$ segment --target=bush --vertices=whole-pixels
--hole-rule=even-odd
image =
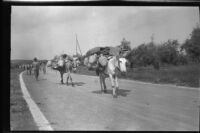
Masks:
[[[186,40],[182,46],[181,45],[182,50],[184,50],[190,58],[191,61],[195,62],[200,63],[200,27],[197,26],[197,27],[193,29],[192,33],[189,39]]]

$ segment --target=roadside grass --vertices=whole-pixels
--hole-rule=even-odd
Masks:
[[[15,130],[19,131],[30,130],[38,130],[38,129],[34,121],[27,104],[23,98],[23,95],[21,91],[19,79],[19,75],[22,70],[18,69],[11,69],[10,72],[10,129],[11,131]]]
[[[177,66],[173,66],[161,67],[161,69],[159,71],[154,69],[152,66],[148,67],[132,68],[134,69],[129,68],[127,73],[126,74],[126,75],[119,74],[119,78],[126,79],[142,81],[147,82],[163,84],[173,84],[179,86],[195,87],[199,87],[200,73],[200,64],[189,64],[191,65]],[[90,71],[84,66],[80,66],[77,71],[77,74],[93,75],[94,76],[96,75],[95,71]]]

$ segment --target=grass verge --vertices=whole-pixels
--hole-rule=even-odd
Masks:
[[[18,69],[11,69],[10,74],[10,130],[13,131],[32,130],[38,130],[38,129],[35,122],[34,121],[30,111],[27,104],[24,99],[23,96],[20,85],[19,79],[19,75],[22,70]]]
[[[161,69],[159,71],[154,69],[151,67],[144,67],[129,69],[126,75],[123,75],[119,74],[119,78],[126,79],[142,81],[147,82],[163,84],[173,84],[179,86],[195,87],[199,87],[200,79],[200,64],[189,64],[191,65],[177,66],[173,66],[161,67]],[[95,76],[96,75],[95,71],[90,71],[84,66],[80,66],[77,71],[77,74],[91,75]]]

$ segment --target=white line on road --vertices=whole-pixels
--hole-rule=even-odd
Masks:
[[[45,130],[52,131],[53,129],[49,123],[48,121],[40,110],[38,106],[36,104],[32,99],[26,87],[22,77],[23,72],[21,72],[19,77],[20,81],[20,85],[22,90],[23,96],[28,105],[29,108],[34,119],[34,120],[36,123],[40,131],[41,130]]]

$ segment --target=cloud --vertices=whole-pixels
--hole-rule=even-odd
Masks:
[[[52,7],[44,6],[12,6],[11,25],[11,42],[12,58],[31,58],[36,55],[40,58],[52,58],[55,54],[59,54],[63,51],[69,54],[75,54],[75,46],[76,42],[75,38],[75,34],[78,34],[78,39],[82,52],[85,53],[91,48],[98,46],[114,46],[119,45],[123,37],[131,41],[132,48],[142,43],[150,41],[150,37],[154,32],[155,36],[155,41],[159,42],[172,38],[180,40],[184,40],[190,33],[195,25],[199,23],[198,14],[198,7],[146,7],[136,7],[132,6],[124,7],[123,6],[115,7],[75,6],[67,6],[63,7],[51,6]]]

